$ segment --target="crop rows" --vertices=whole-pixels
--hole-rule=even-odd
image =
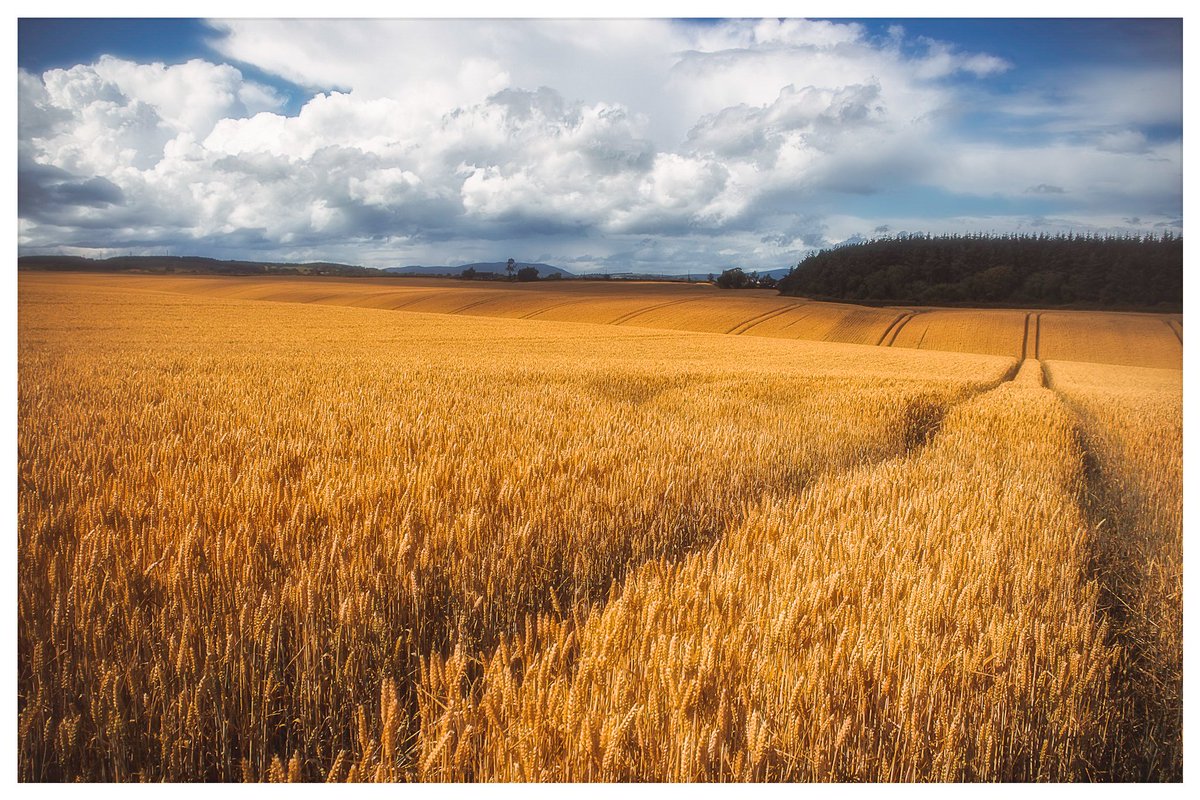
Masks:
[[[1112,638],[1121,651],[1116,673],[1120,718],[1126,722],[1115,732],[1110,770],[1124,780],[1182,780],[1183,613],[1182,375],[1177,371],[1056,362],[1048,369],[1053,384],[1071,404],[1082,422],[1082,436],[1089,450],[1091,479],[1086,506],[1100,532],[1096,557],[1103,592],[1101,602],[1112,621]]]
[[[687,339],[611,329],[607,339],[572,337],[571,327],[286,305],[154,302],[139,296],[64,294],[30,298],[22,313],[19,448],[20,680],[22,776],[28,779],[231,779],[268,776],[273,759],[296,757],[303,778],[324,777],[339,758],[347,765],[377,759],[383,750],[359,744],[380,713],[381,685],[393,686],[399,709],[385,775],[405,774],[415,749],[415,689],[421,658],[452,646],[484,651],[536,614],[567,615],[597,605],[639,563],[671,560],[714,541],[763,494],[792,492],[826,472],[904,452],[927,416],[980,386],[971,374],[999,376],[1004,362],[945,358],[942,366],[962,377],[929,381],[851,379],[871,362],[821,369],[819,353],[780,371],[755,347],[716,356]]]
[[[1115,656],[1097,608],[1098,584],[1089,577],[1090,533],[1075,500],[1084,475],[1071,415],[1032,373],[1014,382],[953,410],[930,445],[906,456],[821,479],[796,497],[768,497],[715,545],[676,564],[650,563],[641,569],[599,615],[522,632],[481,662],[482,676],[472,681],[466,651],[430,659],[424,668],[420,776],[430,780],[719,780],[1069,780],[1101,777],[1097,762],[1114,710],[1107,684]]]
[[[82,288],[116,283],[131,290],[218,297],[517,319],[528,319],[868,345],[1001,356],[1018,359],[1028,357],[1177,369],[1182,361],[1181,316],[1093,311],[1064,311],[1036,314],[1040,347],[1027,349],[1026,311],[1004,309],[972,309],[868,307],[776,296],[766,291],[723,291],[708,285],[636,283],[610,281],[518,283],[420,279],[240,278],[30,275],[26,283],[75,284]],[[918,312],[897,322],[897,315]]]
[[[1179,777],[1180,508],[1178,372],[1067,364],[1035,362],[1002,357],[664,331],[637,327],[415,313],[182,294],[146,279],[35,278],[21,281],[18,394],[18,769],[21,780],[1021,780]],[[806,304],[762,320],[763,327],[806,310]]]

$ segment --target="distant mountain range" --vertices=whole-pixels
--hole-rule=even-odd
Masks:
[[[102,259],[55,255],[36,255],[18,257],[18,269],[56,271],[171,273],[181,274],[260,275],[272,274],[287,275],[328,275],[352,277],[380,276],[380,269],[324,262],[297,263],[283,263],[240,261],[226,261],[202,257],[180,256],[126,256]]]
[[[506,262],[481,262],[456,266],[430,266],[414,265],[381,269],[326,262],[292,263],[216,259],[192,256],[122,256],[104,259],[57,255],[28,255],[18,257],[18,268],[24,270],[239,275],[323,275],[347,277],[388,276],[457,276],[470,267],[478,273],[492,273],[506,278]],[[624,272],[576,274],[557,266],[541,263],[519,263],[516,268],[535,267],[542,279],[556,274],[566,278],[599,279],[605,277],[617,280],[686,280],[684,275]],[[789,267],[759,272],[779,279],[789,272]],[[708,273],[694,272],[691,280],[704,280]]]
[[[605,275],[612,279],[635,280],[672,280],[683,281],[688,278],[683,274],[646,273],[634,272],[615,272],[605,273],[593,272],[578,274],[556,266],[540,263],[517,263],[515,268],[536,267],[543,278],[551,274],[560,274],[565,278],[577,277],[592,278],[599,278]],[[473,268],[478,273],[493,273],[499,275],[506,275],[506,262],[481,262],[456,266],[422,266],[418,265],[385,268],[383,271],[391,274],[431,276],[459,275],[466,269]],[[785,267],[771,270],[757,271],[761,276],[770,276],[777,279],[787,275],[791,268]],[[692,280],[704,280],[708,273],[694,272],[691,276]],[[756,272],[747,268],[746,273]],[[712,274],[719,275],[719,269]]]
[[[501,275],[506,275],[507,262],[482,262],[456,266],[422,266],[416,265],[386,268],[382,271],[392,274],[433,276],[442,275],[459,275],[465,270],[473,268],[477,273],[489,272]],[[535,267],[538,271],[540,277],[545,277],[551,274],[560,274],[564,277],[575,277],[575,274],[556,266],[539,263],[517,263],[515,268]]]

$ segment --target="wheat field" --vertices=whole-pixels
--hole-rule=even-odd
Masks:
[[[21,274],[18,337],[18,774],[22,781],[713,781],[1180,780],[1182,773],[1182,492],[1181,317],[1065,312],[1034,312],[850,308],[753,292],[731,297],[690,285],[473,286],[455,282]]]
[[[114,280],[129,290],[249,300],[319,304],[445,314],[570,322],[956,352],[1177,369],[1182,368],[1182,315],[1094,311],[1044,312],[1001,309],[957,309],[906,307],[868,307],[779,296],[770,290],[723,291],[707,284],[612,281],[544,281],[535,283],[477,282],[422,278],[348,279],[303,277],[239,278],[188,276],[77,276],[59,278],[80,286],[110,286]]]

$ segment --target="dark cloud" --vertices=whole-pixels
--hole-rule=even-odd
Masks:
[[[122,204],[125,198],[123,192],[117,185],[102,177],[86,177],[74,175],[58,167],[37,163],[29,159],[20,159],[18,167],[18,216],[37,221],[52,222],[61,220],[77,208],[100,208]]]
[[[212,168],[216,171],[229,175],[246,177],[260,183],[286,182],[293,178],[296,166],[285,157],[267,153],[250,153],[220,157],[212,161]]]
[[[45,89],[41,79],[22,70],[18,71],[18,136],[20,142],[28,142],[34,137],[46,136],[54,132],[58,126],[68,123],[72,116],[68,111],[54,106],[48,102]]]

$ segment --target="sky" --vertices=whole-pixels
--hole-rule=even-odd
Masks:
[[[734,266],[760,271],[791,266],[813,249],[900,233],[1182,232],[1182,23],[1178,20],[915,19],[553,20],[21,19],[18,24],[18,246],[20,253],[197,255],[270,261],[331,261],[380,267],[516,260],[554,264],[575,272],[715,272]]]

